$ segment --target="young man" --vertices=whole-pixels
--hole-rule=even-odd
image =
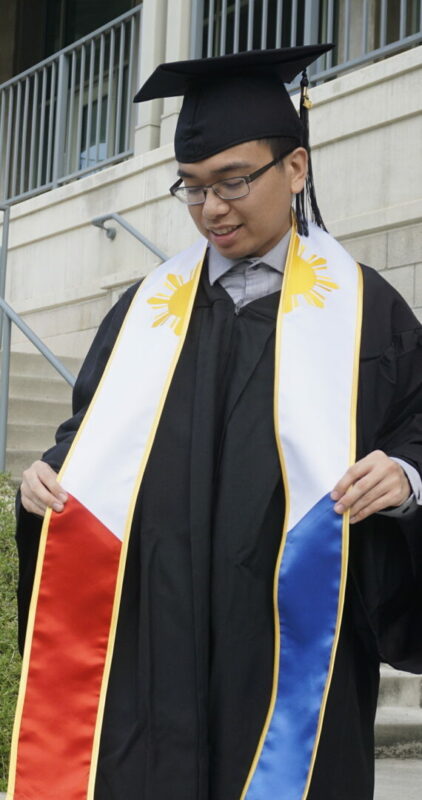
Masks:
[[[175,141],[179,180],[170,189],[187,207],[204,240],[128,291],[102,323],[79,376],[74,393],[74,417],[59,428],[56,445],[23,474],[18,535],[22,571],[19,591],[21,634],[25,630],[39,536],[39,515],[47,511],[29,626],[22,693],[15,734],[11,797],[41,797],[44,778],[62,798],[93,797],[97,800],[370,800],[373,795],[373,728],[381,659],[410,670],[422,670],[420,571],[421,388],[422,334],[417,321],[400,296],[373,270],[358,267],[322,227],[308,166],[305,93],[300,121],[280,81],[289,81],[327,48],[312,46],[161,66],[136,98],[186,94]],[[60,701],[72,719],[60,737],[50,735]],[[50,675],[47,689],[40,677],[40,665]],[[296,218],[291,211],[292,197],[298,198]],[[47,666],[55,658],[56,679]]]

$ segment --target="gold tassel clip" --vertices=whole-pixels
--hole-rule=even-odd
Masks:
[[[305,107],[309,110],[313,107],[313,103],[309,97],[307,87],[304,87],[303,92],[302,102]]]

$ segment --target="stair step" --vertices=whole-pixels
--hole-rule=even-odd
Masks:
[[[34,461],[39,459],[42,452],[40,449],[32,450],[8,449],[6,453],[6,471],[10,473],[14,481],[20,483],[23,471],[29,467]],[[43,449],[48,449],[48,445]],[[54,444],[53,440],[50,444]]]
[[[405,759],[401,760],[397,758],[382,758],[375,761],[375,789],[374,800],[420,800],[421,796],[422,776],[422,759]]]
[[[58,424],[68,418],[71,414],[71,407],[69,402],[58,402],[50,400],[30,399],[11,396],[9,399],[9,422],[25,424],[32,423]]]
[[[375,738],[377,747],[382,747],[400,744],[422,743],[422,708],[411,708],[391,706],[380,706],[377,711],[375,726]]]
[[[54,438],[57,427],[56,425],[39,423],[37,424],[9,423],[7,431],[7,449],[11,451],[14,450],[39,450],[40,453],[49,448],[54,442]]]
[[[15,351],[11,353],[10,370],[11,374],[27,376],[31,376],[40,377],[38,376],[56,377],[63,380],[57,371],[52,366],[45,357],[38,353],[27,353]],[[58,358],[66,368],[76,376],[81,366],[81,359],[70,357],[58,356]]]
[[[378,706],[412,707],[417,708],[422,707],[422,676],[395,670],[387,666],[381,667],[381,679]]]
[[[23,471],[47,449],[54,444],[54,434],[59,424],[71,416],[71,387],[41,354],[37,353],[12,352],[10,364],[8,429],[7,438],[6,468],[16,482],[20,482]],[[75,377],[79,370],[81,362],[78,358],[64,357],[59,359]]]
[[[54,400],[60,402],[71,402],[72,388],[64,379],[59,376],[36,376],[11,374],[9,382],[9,394],[16,397],[29,397],[39,399]]]

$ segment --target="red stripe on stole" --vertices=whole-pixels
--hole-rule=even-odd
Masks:
[[[49,527],[36,613],[28,676],[18,744],[14,800],[60,800],[86,800],[94,734],[121,549],[121,541],[71,495],[62,514],[52,513]]]

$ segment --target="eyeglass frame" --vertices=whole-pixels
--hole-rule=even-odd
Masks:
[[[206,202],[206,193],[210,188],[217,197],[228,202],[248,196],[250,193],[250,184],[272,167],[281,162],[291,152],[299,146],[295,143],[294,147],[290,147],[286,152],[269,162],[249,175],[241,176],[232,176],[236,179],[241,179],[245,181],[247,186],[248,191],[244,194],[231,198],[227,198],[221,197],[213,187],[226,179],[222,179],[209,185],[193,187],[182,187],[185,188],[191,188],[201,190],[205,193],[204,199],[197,202],[189,203],[182,200],[178,195],[178,190],[183,182],[184,178],[180,177],[169,189],[170,194],[178,199],[186,205],[201,205]]]

